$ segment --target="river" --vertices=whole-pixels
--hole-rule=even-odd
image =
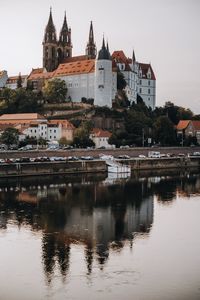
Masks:
[[[198,169],[191,172],[165,171],[154,173],[144,172],[132,174],[132,178],[117,179],[101,175],[42,177],[35,178],[5,179],[0,181],[0,300],[41,300],[45,299],[56,300],[68,299],[81,300],[87,299],[126,300],[132,299],[139,300],[195,300],[200,299],[200,178]]]

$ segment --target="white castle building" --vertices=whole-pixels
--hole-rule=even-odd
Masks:
[[[148,107],[155,108],[156,98],[156,79],[152,68],[150,64],[144,64],[136,61],[134,51],[131,59],[126,57],[123,51],[115,51],[110,55],[108,44],[106,45],[103,37],[102,46],[98,54],[94,40],[93,25],[91,21],[89,33],[89,37],[84,55],[78,56],[72,56],[71,28],[68,26],[65,14],[63,25],[58,38],[56,32],[52,16],[52,12],[50,11],[49,19],[45,31],[43,42],[43,68],[33,69],[27,79],[33,83],[34,90],[41,89],[45,81],[55,78],[59,78],[65,81],[68,89],[68,98],[75,102],[80,102],[83,98],[94,99],[94,104],[100,106],[106,106],[111,107],[117,93],[117,73],[122,72],[127,84],[125,89],[127,96],[131,103],[137,101],[137,95],[140,96]],[[9,85],[9,77],[8,82]]]

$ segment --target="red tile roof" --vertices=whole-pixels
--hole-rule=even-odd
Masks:
[[[81,61],[88,60],[88,56],[86,55],[83,55],[79,56],[75,56],[67,58],[63,60],[63,63],[67,63]]]
[[[72,123],[67,120],[61,120],[57,119],[59,120],[49,120],[48,123],[50,125],[57,125],[62,124],[62,126],[69,129],[73,129],[74,130],[75,128]]]
[[[112,55],[113,62],[114,60],[116,64],[117,63],[125,64],[125,68],[124,71],[131,71],[130,65],[132,62],[132,60],[131,59],[126,57],[126,56],[122,50],[118,50],[120,51],[114,51]]]
[[[190,120],[180,120],[176,127],[178,131],[179,130],[183,130],[187,128],[190,122]]]
[[[57,77],[64,75],[71,75],[84,74],[91,73],[95,71],[95,60],[93,59],[89,60],[87,60],[72,62],[70,63],[60,64],[56,70],[54,76],[58,76]]]
[[[200,130],[200,121],[196,120],[192,120],[194,121],[191,121],[193,126],[195,130]]]
[[[32,70],[29,76],[28,75],[28,80],[32,80],[49,79],[53,77],[54,73],[55,72],[48,72],[43,68],[39,68],[37,69],[32,69]]]
[[[151,75],[151,79],[156,80],[156,79],[155,75],[151,66],[151,64],[138,63],[139,65],[139,71],[141,68],[142,74],[142,78],[147,79],[148,79],[147,74],[148,74],[148,70],[150,69]]]
[[[93,128],[92,132],[91,133],[93,136],[98,137],[106,137],[110,138],[110,137],[112,134],[108,131],[103,130],[98,128]]]

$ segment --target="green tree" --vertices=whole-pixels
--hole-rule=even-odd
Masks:
[[[6,129],[5,129],[1,136],[1,138],[0,138],[2,143],[7,145],[8,146],[16,144],[18,144],[19,140],[19,131],[17,129],[10,127]]]
[[[17,88],[22,88],[22,79],[21,74],[20,72],[17,80]]]
[[[45,82],[45,84],[42,90],[43,92],[44,98],[50,103],[59,103],[66,102],[67,89],[65,81],[57,78],[50,80]]]
[[[162,116],[158,118],[153,125],[154,131],[154,135],[155,141],[163,146],[169,146],[176,145],[177,141],[176,138],[176,134],[174,124],[170,121],[168,117],[164,116]]]
[[[73,143],[72,143],[75,147],[82,148],[91,147],[95,146],[94,142],[89,138],[89,135],[92,128],[92,124],[91,121],[85,121],[87,122],[83,122],[80,127],[75,130]]]
[[[123,90],[126,86],[127,84],[125,79],[123,73],[122,74],[119,70],[117,73],[117,89],[119,90]]]

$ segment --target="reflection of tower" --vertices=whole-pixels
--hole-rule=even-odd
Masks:
[[[92,270],[93,256],[93,245],[91,244],[87,244],[86,248],[85,249],[85,258],[87,266],[88,274],[91,274]]]
[[[54,271],[56,261],[57,261],[60,269],[60,271],[64,279],[65,279],[66,276],[68,272],[69,267],[70,251],[70,246],[64,242],[66,240],[62,240],[62,236],[56,235],[53,233],[51,234],[45,234],[43,237],[42,249],[43,251],[43,257],[44,271],[47,278],[49,284],[51,282]]]

